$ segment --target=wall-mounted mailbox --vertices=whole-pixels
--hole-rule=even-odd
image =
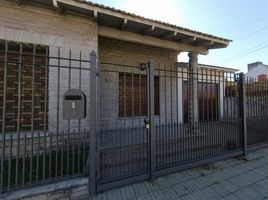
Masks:
[[[63,102],[63,119],[67,120],[76,119],[82,119],[86,117],[86,98],[85,94],[81,91],[79,90],[73,89],[66,92],[65,91]]]

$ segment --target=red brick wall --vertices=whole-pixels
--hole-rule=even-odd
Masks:
[[[258,81],[266,81],[267,79],[267,74],[262,74],[258,76]]]
[[[5,130],[8,131],[16,131],[18,127],[17,127],[19,112],[20,114],[20,122],[19,130],[31,130],[32,114],[32,102],[33,90],[32,86],[33,76],[33,68],[35,68],[34,73],[34,108],[33,121],[34,129],[41,129],[45,126],[44,122],[47,121],[47,110],[45,110],[45,90],[46,56],[46,47],[36,47],[36,56],[33,56],[33,46],[25,45],[22,46],[22,54],[20,54],[20,45],[13,43],[8,43],[8,53],[5,52],[5,46],[2,42],[0,46],[0,115],[0,127],[2,130],[3,112],[4,77],[5,55],[7,55],[7,61],[6,65],[7,69],[6,74],[7,74],[6,101]],[[19,79],[20,83],[20,113],[18,108],[19,102]],[[21,77],[19,72],[21,66]]]

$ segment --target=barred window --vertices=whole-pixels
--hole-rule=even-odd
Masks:
[[[143,116],[147,116],[147,97],[148,99],[147,90],[147,77],[146,75],[126,73],[119,73],[119,117]],[[154,79],[154,93],[155,115],[159,115],[160,106],[159,101],[159,77],[155,76]]]
[[[47,47],[21,44],[10,42],[0,41],[0,115],[0,127],[2,131],[3,123],[5,132],[6,131],[25,131],[33,129],[41,129],[47,126],[47,100],[48,96],[47,91],[47,83],[48,71],[46,67],[46,61]],[[4,120],[5,118],[5,124],[3,122],[4,100],[6,101]],[[6,91],[6,95],[4,95],[4,91]]]

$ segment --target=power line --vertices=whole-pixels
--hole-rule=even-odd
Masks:
[[[248,53],[252,51],[254,51],[259,48],[263,47],[264,45],[268,43],[268,41],[266,41],[261,43],[257,45],[256,45],[253,47],[246,50],[242,52],[241,52],[237,55],[235,56],[241,56]]]
[[[266,45],[264,46],[259,48],[253,51],[249,52],[246,54],[240,56],[233,59],[228,60],[224,63],[236,60],[241,59],[241,58],[256,52],[266,48],[268,47],[268,45]]]
[[[267,43],[268,43],[268,41],[266,41],[261,43],[257,45],[255,45],[255,46],[250,48],[235,55],[220,62],[220,63],[224,63],[224,62],[229,60],[233,58],[237,58],[236,57],[244,54],[261,46]]]
[[[255,34],[263,31],[268,29],[268,27],[264,27],[264,28],[259,29],[255,31],[244,35],[239,37],[239,38],[233,40],[235,41],[239,41],[252,35],[256,35]]]
[[[228,62],[232,61],[250,54],[265,48],[268,47],[268,45],[265,45],[268,43],[268,39],[267,41],[261,43],[250,48],[235,55],[222,61],[218,63],[218,65]]]
[[[229,28],[223,30],[215,34],[221,34],[231,31],[242,28],[243,27],[254,23],[268,19],[268,17],[262,17],[257,19],[256,19],[240,25],[233,26]]]
[[[246,54],[245,54],[242,56],[240,57],[243,57],[256,52],[260,50],[264,49],[268,47],[268,45],[266,45],[264,46],[249,52]]]

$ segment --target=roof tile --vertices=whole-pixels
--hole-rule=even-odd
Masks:
[[[232,40],[227,39],[220,37],[205,33],[193,30],[179,26],[172,24],[156,20],[148,18],[128,12],[118,9],[112,7],[106,6],[102,4],[94,3],[90,1],[82,0],[74,0],[81,3],[89,4],[88,5],[94,6],[105,9],[119,13],[141,19],[146,20],[160,24],[175,28],[185,31],[187,31],[193,33],[198,34],[209,37],[221,40],[228,42],[231,42]]]

